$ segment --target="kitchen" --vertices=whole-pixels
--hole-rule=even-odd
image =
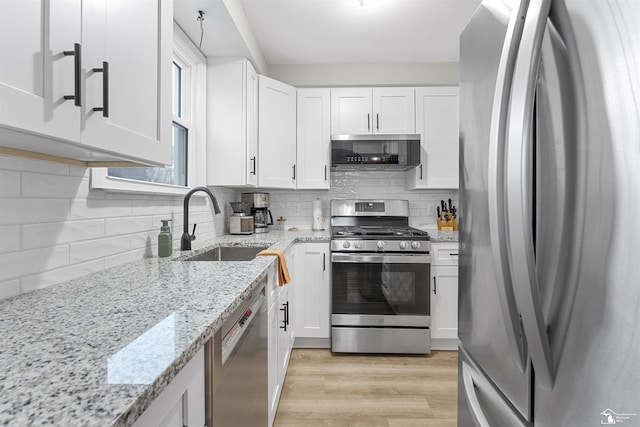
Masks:
[[[171,219],[176,239],[181,229],[182,196],[144,195],[98,189],[100,179],[86,163],[53,162],[14,156],[3,150],[0,171],[2,175],[2,229],[4,237],[1,254],[3,277],[0,283],[0,297],[8,298],[93,273],[137,259],[154,256],[156,238],[161,219]],[[329,191],[283,190],[269,190],[274,217],[286,217],[286,227],[310,228],[313,202],[317,197],[322,200],[324,218],[330,219],[329,200],[355,194],[359,198],[372,199],[379,198],[381,192],[409,200],[411,210],[410,221],[413,226],[434,225],[437,202],[451,198],[458,206],[458,192],[454,190],[407,190],[405,172],[331,172]],[[388,64],[377,67],[360,66],[342,67],[269,66],[270,76],[297,87],[318,86],[402,86],[457,85],[459,76],[456,62],[411,66]],[[233,186],[225,187],[213,186],[213,190],[225,215],[214,215],[204,198],[194,198],[191,202],[191,221],[198,224],[196,244],[226,234],[230,202],[239,200],[240,190]],[[221,14],[208,12],[199,17],[197,11],[207,9],[197,6],[186,12],[196,31],[190,35],[193,41],[199,40],[200,23],[207,37],[219,25],[214,20]],[[256,49],[257,41],[246,34],[246,28],[239,24],[234,37],[217,39],[231,45],[235,37],[245,37],[245,49],[258,67],[261,61]],[[237,21],[237,10],[230,6],[226,13]],[[103,67],[90,77],[98,79],[105,72]],[[197,173],[205,180],[206,163]],[[192,152],[198,162],[204,162],[205,156]],[[634,412],[633,408],[619,408],[619,412]],[[356,2],[357,9],[367,7],[367,1],[362,6]],[[90,94],[102,100],[100,92]],[[115,99],[111,108],[117,114]],[[194,138],[205,138],[194,131]],[[336,69],[343,69],[334,79]],[[477,2],[470,7],[469,17]],[[137,17],[128,25],[135,26]],[[72,80],[68,93],[73,93]],[[203,114],[201,109],[192,114]],[[204,103],[202,98],[193,102]]]

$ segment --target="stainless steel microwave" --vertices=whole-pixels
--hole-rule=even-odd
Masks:
[[[332,135],[331,145],[332,169],[337,170],[407,170],[420,164],[420,134],[395,134],[393,135]]]

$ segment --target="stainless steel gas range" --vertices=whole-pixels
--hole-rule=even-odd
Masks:
[[[332,352],[382,353],[417,353],[422,354],[430,352],[430,239],[428,233],[409,226],[409,204],[407,200],[331,200],[332,316]]]

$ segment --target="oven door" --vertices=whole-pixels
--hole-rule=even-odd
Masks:
[[[332,325],[400,326],[419,327],[429,326],[430,300],[429,286],[430,282],[430,254],[386,254],[332,253]]]

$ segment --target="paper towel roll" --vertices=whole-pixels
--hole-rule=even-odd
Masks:
[[[324,230],[323,226],[324,220],[322,212],[322,204],[319,198],[313,201],[313,221],[312,230]]]

